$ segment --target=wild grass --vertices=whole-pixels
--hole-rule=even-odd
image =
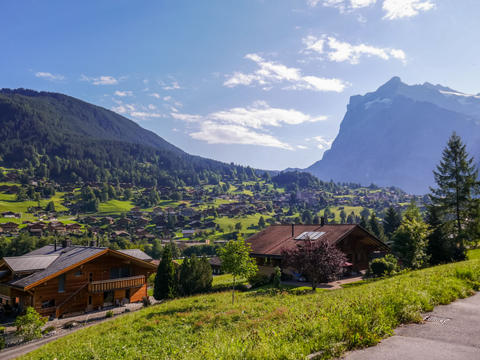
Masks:
[[[268,291],[264,289],[238,293],[235,305],[231,304],[231,294],[227,292],[196,296],[166,302],[75,333],[48,344],[21,359],[231,359],[300,359],[309,354],[321,351],[325,359],[335,357],[347,350],[374,345],[383,338],[392,334],[394,328],[402,323],[421,322],[421,312],[431,311],[437,304],[443,304],[472,295],[479,288],[480,270],[480,261],[473,260],[406,273],[390,278],[354,287],[316,293],[293,294],[288,291]]]

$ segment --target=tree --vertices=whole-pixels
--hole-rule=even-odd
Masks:
[[[392,236],[392,250],[401,261],[403,266],[416,269],[426,266],[428,263],[429,258],[427,252],[427,238],[430,233],[429,227],[423,220],[419,210],[414,201],[409,206],[405,213],[401,224]]]
[[[437,187],[435,188],[430,188],[431,194],[429,195],[432,205],[438,208],[438,215],[443,223],[449,223],[454,226],[448,227],[451,231],[450,235],[460,251],[458,251],[460,259],[465,258],[465,242],[472,241],[477,234],[472,233],[472,229],[478,228],[471,223],[479,222],[480,219],[475,218],[476,200],[475,196],[479,194],[478,171],[475,166],[473,158],[469,157],[465,146],[462,142],[461,138],[454,132],[450,138],[442,154],[442,159],[434,172],[434,177]]]
[[[302,216],[302,220],[303,224],[312,224],[313,220],[313,216],[311,211],[307,209],[303,211]]]
[[[258,227],[261,229],[265,227],[266,225],[265,220],[263,216],[261,216],[258,222]]]
[[[233,274],[232,295],[232,305],[234,302],[234,297],[236,281],[238,277],[248,278],[255,274],[257,270],[257,266],[254,259],[250,257],[250,245],[246,243],[243,239],[229,241],[223,248],[219,249],[219,256],[221,260],[222,272]]]
[[[312,290],[316,290],[317,284],[333,280],[342,273],[343,265],[346,261],[345,255],[333,243],[321,238],[315,241],[310,240],[298,241],[295,248],[282,250],[282,256],[285,266],[290,266],[308,278],[312,286]]]
[[[27,307],[25,315],[16,317],[15,324],[17,328],[16,333],[23,338],[24,341],[30,341],[37,338],[40,338],[42,334],[41,331],[42,326],[47,322],[47,318],[41,317],[39,313],[32,307]]]
[[[426,220],[432,230],[428,238],[427,252],[430,258],[430,264],[435,265],[450,262],[454,260],[458,254],[456,254],[459,249],[448,235],[452,232],[447,228],[453,224],[449,223],[443,223],[439,213],[439,208],[435,206],[429,206],[427,213]]]
[[[57,211],[55,209],[55,205],[53,201],[49,201],[51,202],[48,202],[47,207],[46,205],[45,211],[49,212],[53,212]]]
[[[367,226],[368,230],[372,232],[376,237],[383,241],[384,239],[384,233],[383,228],[379,221],[374,212],[372,212],[369,220]]]
[[[345,224],[346,223],[347,215],[344,209],[342,209],[340,213],[340,220],[341,224]]]
[[[400,225],[401,223],[402,218],[400,213],[391,206],[387,209],[383,222],[384,234],[390,239],[392,235]]]
[[[161,260],[158,267],[154,285],[154,297],[156,300],[165,299],[171,299],[175,297],[176,293],[177,283],[177,279],[172,257],[172,253],[171,249],[168,244],[164,249]]]
[[[241,222],[237,222],[235,225],[235,229],[238,231],[240,231],[242,228],[242,224]]]
[[[190,295],[205,291],[211,288],[212,278],[212,270],[207,260],[205,267],[205,262],[206,258],[199,260],[195,254],[190,257],[185,258],[179,270],[179,290],[182,295]]]

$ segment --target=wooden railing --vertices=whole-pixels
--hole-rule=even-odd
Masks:
[[[135,276],[122,278],[114,279],[99,281],[94,281],[88,284],[88,291],[94,293],[103,292],[107,291],[114,290],[129,288],[138,287],[142,286],[145,282],[145,275]]]

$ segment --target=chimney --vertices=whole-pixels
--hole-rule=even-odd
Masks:
[[[295,224],[292,223],[291,226],[291,235],[293,239],[294,236]]]
[[[71,241],[70,239],[66,239],[62,241],[62,248],[66,248],[70,246],[71,246]]]
[[[323,226],[325,225],[325,218],[323,215],[320,219],[320,225]]]

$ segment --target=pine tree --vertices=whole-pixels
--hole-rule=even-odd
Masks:
[[[397,211],[391,206],[387,209],[383,222],[384,234],[390,239],[392,235],[400,225],[402,220],[401,214]]]
[[[442,222],[449,224],[448,229],[451,229],[450,236],[458,248],[459,259],[465,258],[465,242],[473,241],[476,234],[472,234],[472,229],[476,228],[473,223],[480,221],[479,219],[474,217],[475,213],[476,203],[475,196],[479,194],[478,171],[474,165],[473,158],[469,157],[465,146],[462,142],[461,138],[454,132],[450,138],[442,154],[442,159],[434,172],[434,176],[437,188],[430,188],[431,194],[429,195],[432,205],[438,208],[438,214]]]
[[[414,202],[412,202],[405,213],[401,224],[392,237],[392,251],[401,261],[403,266],[416,269],[426,266],[429,259],[427,251],[427,238],[430,234],[429,226],[424,222],[421,216],[420,211]]]
[[[172,252],[170,246],[167,245],[164,250],[161,261],[158,267],[154,285],[154,298],[158,300],[163,299],[171,299],[175,297],[176,293],[177,284],[177,280],[174,266],[172,256]]]
[[[430,257],[430,265],[436,265],[453,261],[456,258],[458,249],[448,236],[450,232],[447,227],[452,224],[443,223],[439,215],[439,208],[434,206],[429,206],[426,218],[426,220],[432,230],[431,234],[428,237],[428,241],[427,252]]]
[[[382,226],[375,214],[373,211],[372,213],[369,220],[368,221],[367,227],[369,231],[373,233],[377,238],[383,241],[384,239],[384,231]]]

